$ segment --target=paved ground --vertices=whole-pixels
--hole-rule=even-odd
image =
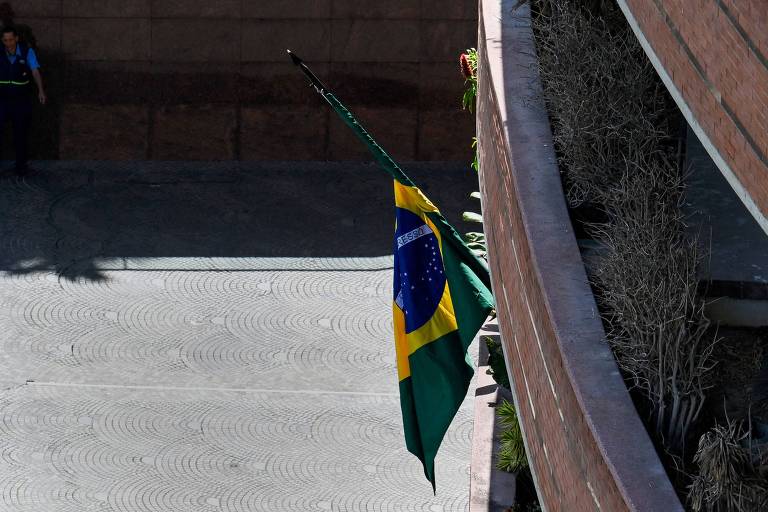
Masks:
[[[69,163],[42,164],[31,178],[2,177],[0,187],[0,511],[230,512],[241,511],[459,511],[467,508],[469,445],[473,425],[467,400],[448,435],[438,461],[438,496],[434,497],[417,461],[404,448],[398,401],[390,320],[391,183],[373,167],[306,164],[300,171],[291,166]],[[434,170],[414,173],[423,183],[443,183],[433,198],[458,213],[474,177],[465,170]]]

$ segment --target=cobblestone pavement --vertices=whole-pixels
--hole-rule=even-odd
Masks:
[[[280,164],[247,167],[233,164],[108,164],[64,162],[42,164],[31,178],[1,177],[0,183],[0,511],[228,512],[243,511],[455,511],[467,509],[469,446],[472,428],[471,401],[465,402],[446,439],[437,462],[438,495],[434,496],[417,460],[405,451],[399,410],[390,321],[390,281],[391,191],[389,181],[369,166],[306,164],[300,172]],[[457,170],[426,174],[445,184],[434,198],[456,204],[472,187],[472,176]]]

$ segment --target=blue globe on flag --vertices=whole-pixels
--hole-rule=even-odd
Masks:
[[[438,240],[432,229],[417,215],[406,209],[396,208],[396,229],[394,249],[394,300],[398,307],[403,311],[407,333],[413,332],[422,326],[433,316],[439,305],[445,289],[446,279]]]

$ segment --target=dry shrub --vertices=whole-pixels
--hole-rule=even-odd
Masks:
[[[761,462],[755,458],[748,434],[739,423],[728,420],[726,425],[717,425],[702,436],[694,460],[699,467],[698,472],[688,489],[688,500],[691,507],[695,512],[756,512],[768,509],[768,482],[759,472],[758,466]]]
[[[566,193],[572,207],[585,202],[602,204],[609,200],[606,196],[609,187],[621,177],[628,149],[643,153],[653,152],[668,135],[666,121],[669,102],[664,88],[634,35],[629,29],[618,8],[604,8],[604,17],[593,17],[584,9],[567,2],[552,2],[550,16],[538,16],[536,23],[541,76],[545,85],[547,102],[553,124],[554,140],[566,184]]]
[[[636,155],[632,161],[626,163],[621,179],[612,189],[612,201],[606,208],[612,222],[592,229],[604,249],[593,277],[599,291],[598,299],[606,322],[608,338],[621,367],[634,386],[649,402],[656,436],[673,454],[682,455],[690,428],[697,420],[704,404],[705,392],[712,380],[714,338],[706,333],[709,323],[704,314],[704,303],[700,296],[697,272],[700,256],[698,244],[687,236],[680,206],[683,189],[682,180],[674,164],[657,156]]]
[[[588,227],[603,248],[593,277],[608,337],[620,366],[635,389],[647,400],[652,416],[651,432],[672,456],[683,456],[687,434],[700,415],[712,374],[714,341],[707,333],[708,323],[698,289],[699,245],[687,236],[681,208],[684,185],[675,150],[679,118],[670,109],[673,103],[617,6],[603,3],[600,18],[577,2],[549,0],[549,15],[540,15],[535,22],[542,77],[567,196],[572,207],[587,202],[605,212],[608,223]]]

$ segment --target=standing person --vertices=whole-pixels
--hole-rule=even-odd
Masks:
[[[5,58],[0,57],[0,131],[5,124],[6,120],[10,119],[13,129],[15,156],[15,169],[17,174],[22,175],[28,171],[27,152],[27,135],[32,109],[32,92],[31,79],[34,79],[38,92],[38,99],[43,106],[47,100],[35,51],[27,45],[19,42],[18,31],[12,26],[5,26],[2,30],[2,41],[5,51]]]

